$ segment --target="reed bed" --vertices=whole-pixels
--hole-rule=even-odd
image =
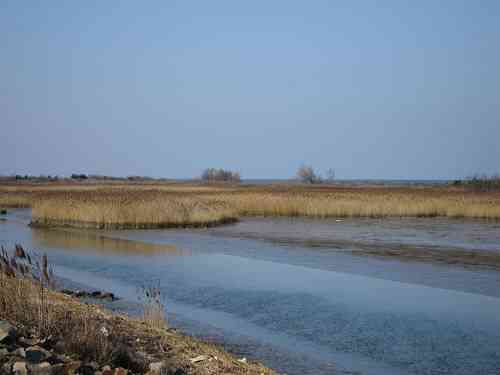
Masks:
[[[12,190],[14,191],[0,191],[0,207],[6,207],[17,208],[30,207],[33,200],[33,192],[23,192]]]
[[[477,194],[446,191],[418,190],[392,191],[388,189],[355,189],[348,191],[310,193],[306,192],[276,192],[229,194],[220,199],[231,204],[241,216],[286,216],[291,217],[300,216],[324,218],[329,217],[436,217],[500,219],[500,194],[485,196]]]
[[[33,207],[33,224],[44,225],[63,225],[80,227],[115,228],[150,228],[194,226],[208,226],[236,221],[239,216],[299,216],[325,218],[331,217],[434,217],[500,219],[500,192],[481,192],[455,187],[356,187],[336,186],[274,185],[257,186],[164,184],[152,185],[127,184],[109,186],[100,185],[82,185],[80,191],[77,184],[65,190],[63,185],[30,188],[25,186],[6,190],[0,187],[0,202],[9,202]]]
[[[205,227],[235,221],[237,216],[233,209],[222,202],[208,202],[202,199],[195,199],[191,196],[148,190],[141,191],[133,190],[122,191],[101,190],[92,192],[83,191],[79,192],[47,193],[32,202],[32,225],[45,226],[57,225],[105,229],[185,227]]]

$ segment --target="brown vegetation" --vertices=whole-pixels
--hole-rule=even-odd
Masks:
[[[160,364],[165,373],[206,375],[227,373],[236,374],[274,374],[274,372],[256,363],[243,363],[217,347],[182,335],[171,329],[167,329],[157,310],[164,307],[157,305],[160,296],[155,292],[151,301],[155,306],[146,306],[145,313],[146,321],[112,314],[105,310],[96,306],[81,303],[76,299],[54,291],[50,287],[54,279],[45,256],[37,262],[34,256],[27,253],[18,245],[14,254],[7,253],[3,248],[0,257],[0,320],[5,320],[17,327],[18,335],[27,339],[22,343],[33,342],[41,346],[50,355],[63,354],[68,362],[55,365],[47,363],[48,367],[55,371],[56,366],[65,373],[68,367],[79,373],[78,367],[83,368],[87,364],[97,368],[107,365],[125,368],[132,374],[143,374],[152,368],[151,364]],[[6,363],[12,355],[15,361],[23,361],[23,358],[17,358],[13,347],[9,355],[0,356],[0,374],[7,367],[12,369],[12,363]],[[198,362],[191,359],[199,357],[204,358]]]
[[[239,186],[219,184],[210,185],[173,183],[169,184],[143,184],[91,185],[77,184],[65,185],[57,184],[8,186],[0,187],[0,206],[32,206],[34,223],[45,225],[57,224],[106,228],[131,228],[185,226],[206,226],[230,222],[241,216],[297,216],[320,217],[431,217],[439,216],[457,218],[465,217],[472,218],[500,219],[500,191],[483,192],[462,187],[442,186],[389,187],[385,186],[362,186],[358,187],[323,185],[295,185],[289,184],[267,185],[243,185]]]
[[[208,182],[228,182],[237,183],[241,182],[241,178],[239,173],[228,170],[222,169],[213,168],[209,168],[204,170],[201,176],[201,180]]]
[[[151,190],[99,190],[94,192],[78,191],[58,193],[47,193],[39,197],[32,202],[32,223],[39,226],[54,225],[100,228],[155,228],[178,227],[205,227],[235,221],[237,216],[234,210],[223,202],[211,200],[209,201],[191,196]]]

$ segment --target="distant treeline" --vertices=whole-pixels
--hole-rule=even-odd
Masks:
[[[491,191],[500,190],[500,175],[486,176],[488,175],[476,175],[465,179],[453,181],[452,185],[455,186],[464,187],[479,191]]]
[[[102,175],[91,174],[77,173],[73,173],[69,176],[47,175],[41,175],[37,176],[33,175],[22,175],[18,174],[5,176],[0,176],[0,181],[26,181],[37,182],[62,181],[66,181],[75,180],[80,181],[84,180],[99,181],[163,181],[168,180],[163,178],[156,178],[145,176],[131,176],[121,177]]]
[[[31,175],[25,175],[15,174],[17,175],[4,176],[0,176],[0,180],[7,181],[24,181],[22,180],[31,181],[56,181],[60,179],[60,177],[56,175],[57,176],[47,175],[41,175],[37,176]]]

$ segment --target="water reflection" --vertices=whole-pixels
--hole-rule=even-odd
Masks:
[[[10,215],[7,224],[0,226],[0,243],[10,247],[16,242],[48,253],[58,276],[88,288],[110,291],[123,298],[121,308],[126,309],[125,301],[136,303],[136,289],[152,280],[159,280],[171,322],[191,334],[206,336],[220,329],[223,344],[237,350],[239,355],[261,360],[277,370],[291,374],[323,375],[348,371],[360,371],[364,374],[472,375],[481,374],[500,374],[500,299],[490,296],[499,296],[500,273],[482,270],[471,271],[459,268],[354,257],[348,253],[321,248],[283,246],[267,241],[248,239],[247,232],[293,235],[308,238],[363,239],[416,245],[428,241],[435,243],[428,227],[439,222],[417,223],[426,230],[412,232],[411,221],[399,222],[399,227],[389,230],[397,222],[354,221],[348,223],[305,221],[303,227],[300,221],[272,221],[264,219],[211,230],[87,231],[60,229],[34,229],[25,225],[26,219],[14,221]],[[470,223],[450,222],[432,230],[444,234],[441,246],[448,246],[448,241],[460,242],[460,228]],[[487,237],[491,248],[498,235],[492,226],[478,227],[472,231],[483,241]],[[467,234],[464,248],[478,248]],[[193,250],[193,256],[186,257],[169,254],[186,254],[185,247]],[[230,231],[239,231],[237,235],[226,235]]]
[[[37,247],[50,248],[62,248],[68,250],[85,250],[102,253],[116,255],[144,256],[145,255],[158,255],[166,253],[174,255],[189,255],[188,251],[180,249],[172,245],[148,243],[134,240],[109,237],[102,233],[92,231],[88,231],[68,229],[45,229],[33,228],[31,231],[33,245]]]

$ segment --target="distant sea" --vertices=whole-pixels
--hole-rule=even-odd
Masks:
[[[402,186],[425,185],[442,185],[449,184],[453,180],[427,179],[335,179],[331,184],[338,185],[373,185]],[[287,183],[298,183],[298,180],[288,179],[242,179],[242,183],[247,184],[253,184],[257,185]]]

